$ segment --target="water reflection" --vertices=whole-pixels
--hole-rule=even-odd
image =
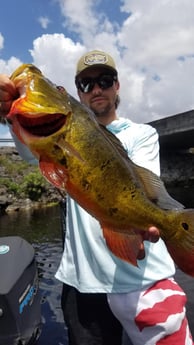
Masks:
[[[61,240],[56,240],[56,237],[53,244],[49,242],[40,244],[35,246],[37,255],[36,257],[38,264],[40,281],[40,285],[42,296],[42,304],[43,326],[43,330],[40,338],[37,345],[49,344],[50,345],[56,344],[61,345],[67,345],[67,334],[65,326],[63,320],[60,304],[61,288],[61,284],[54,277],[56,271],[60,260],[62,251],[61,244]]]
[[[0,234],[12,235],[16,235],[23,237],[27,240],[32,243],[41,243],[50,241],[51,242],[55,241],[55,239],[61,239],[60,216],[60,210],[58,205],[54,207],[47,207],[36,209],[31,209],[12,212],[4,215],[0,217]]]

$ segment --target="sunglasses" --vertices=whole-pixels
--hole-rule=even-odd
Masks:
[[[84,93],[88,93],[92,91],[96,83],[102,90],[103,90],[107,89],[113,86],[114,81],[117,81],[117,76],[115,75],[108,74],[104,74],[95,78],[89,77],[84,78],[76,80],[76,85],[79,90]]]

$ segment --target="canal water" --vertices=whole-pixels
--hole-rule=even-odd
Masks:
[[[68,345],[67,335],[67,331],[63,321],[63,318],[60,306],[61,284],[54,276],[60,261],[62,250],[61,216],[60,206],[56,206],[42,209],[16,212],[8,215],[2,215],[0,218],[0,236],[18,235],[30,242],[35,249],[37,265],[38,265],[41,299],[42,319],[43,325],[41,335],[36,345]],[[187,313],[192,334],[194,335],[194,279],[177,270],[176,275],[176,279],[187,294],[188,301],[187,306]],[[187,207],[194,207],[187,202]],[[180,200],[177,194],[176,199]],[[194,195],[194,190],[191,194]]]

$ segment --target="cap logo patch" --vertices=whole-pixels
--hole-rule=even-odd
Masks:
[[[84,62],[86,65],[101,64],[106,64],[108,61],[108,59],[106,55],[98,53],[99,54],[94,53],[96,54],[92,54],[85,56],[84,61]]]

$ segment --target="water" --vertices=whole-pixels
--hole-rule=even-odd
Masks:
[[[59,264],[62,252],[62,242],[60,208],[61,207],[57,206],[55,207],[47,208],[36,210],[32,210],[21,212],[16,212],[10,215],[4,215],[0,217],[0,236],[18,235],[24,238],[32,244],[35,249],[39,272],[40,284],[42,315],[43,326],[41,335],[36,345],[68,345],[67,332],[63,320],[62,312],[60,306],[61,283],[54,278],[55,273]],[[177,270],[176,279],[187,294],[188,301],[187,308],[187,313],[191,331],[194,337],[194,301],[193,297],[194,293],[194,279],[184,274],[179,270]],[[176,189],[176,198],[181,201],[179,196]],[[192,205],[187,202],[187,207],[193,207],[194,205]]]

